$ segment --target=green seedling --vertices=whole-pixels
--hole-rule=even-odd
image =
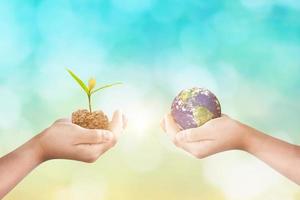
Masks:
[[[67,69],[67,70],[72,77],[80,86],[83,89],[87,95],[88,99],[89,111],[91,114],[92,110],[91,98],[92,94],[93,94],[107,88],[117,85],[122,84],[121,82],[118,82],[110,84],[105,85],[95,89],[96,83],[96,79],[94,78],[90,78],[87,85],[76,75],[69,69]]]

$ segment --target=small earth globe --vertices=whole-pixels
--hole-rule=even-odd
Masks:
[[[195,128],[200,126],[210,120],[221,116],[221,107],[219,102],[216,96],[212,92],[207,89],[194,87],[190,89],[186,89],[180,92],[175,98],[172,104],[171,113],[176,123],[183,129]]]

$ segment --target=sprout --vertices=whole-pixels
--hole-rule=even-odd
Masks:
[[[106,85],[103,86],[98,88],[94,89],[96,85],[96,79],[94,78],[90,78],[87,85],[76,75],[69,69],[66,70],[69,72],[69,73],[74,79],[81,87],[85,92],[87,94],[89,107],[89,112],[92,112],[91,99],[91,95],[106,88],[108,88],[116,85],[123,84],[119,82]]]
[[[88,87],[90,91],[96,86],[96,80],[94,78],[91,78],[90,80],[89,78]]]

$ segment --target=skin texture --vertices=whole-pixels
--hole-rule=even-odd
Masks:
[[[53,159],[67,159],[80,161],[90,163],[95,162],[101,155],[114,146],[125,127],[127,122],[124,116],[120,111],[115,111],[109,126],[109,130],[84,129],[79,126],[74,124],[68,119],[62,119],[58,120],[51,126],[12,152],[0,158],[0,178],[1,182],[0,187],[0,199],[2,198],[11,190],[32,170],[45,161]]]
[[[181,130],[169,113],[164,118],[161,124],[162,127],[176,146],[191,154],[197,158],[201,159],[211,155],[229,150],[243,150],[253,155],[267,164],[280,173],[299,185],[300,185],[300,172],[299,168],[300,164],[300,146],[291,144],[265,134],[233,119],[225,115],[221,117],[209,121],[200,127],[185,130]]]

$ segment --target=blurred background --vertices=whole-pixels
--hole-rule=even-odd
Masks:
[[[221,103],[223,112],[241,121],[288,142],[300,144],[299,102],[300,94],[300,2],[296,0],[241,0],[235,1],[165,0],[12,0],[0,2],[0,156],[5,155],[50,125],[58,118],[70,116],[72,112],[80,108],[87,108],[87,100],[84,93],[66,72],[65,67],[70,68],[84,80],[96,76],[99,85],[119,81],[125,85],[105,90],[94,97],[93,108],[104,110],[110,117],[114,109],[122,109],[129,118],[128,128],[116,147],[108,152],[94,164],[84,164],[79,162],[58,160],[44,163],[21,182],[5,199],[79,200],[83,199],[100,200],[148,200],[152,199],[191,200],[201,199],[218,200],[300,200],[299,187],[247,153],[235,151],[222,153],[202,160],[198,160],[175,148],[159,127],[160,119],[169,111],[172,100],[182,89],[196,86],[208,88],[216,94]]]

